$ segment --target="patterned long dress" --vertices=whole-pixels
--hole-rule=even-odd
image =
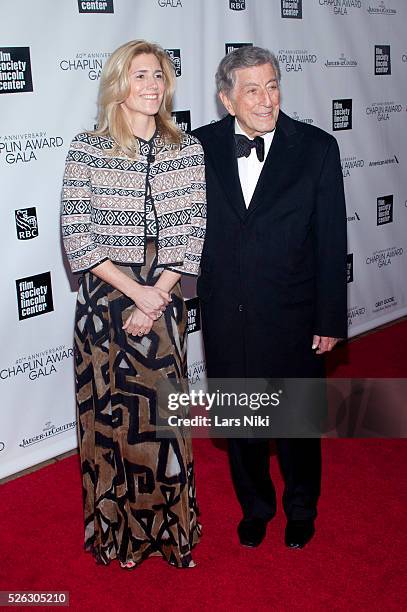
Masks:
[[[201,528],[198,520],[191,439],[176,429],[173,438],[161,439],[156,434],[157,386],[162,378],[179,380],[186,379],[186,308],[178,282],[171,293],[172,301],[147,335],[140,337],[130,335],[121,328],[134,306],[131,300],[90,272],[84,274],[78,294],[75,325],[75,368],[85,523],[85,549],[92,552],[99,563],[107,564],[114,558],[124,563],[132,561],[138,564],[149,556],[160,555],[176,567],[192,567],[191,549],[198,542]],[[120,266],[121,270],[142,284],[153,285],[162,271],[157,265],[156,241],[151,238],[147,240],[145,265]]]

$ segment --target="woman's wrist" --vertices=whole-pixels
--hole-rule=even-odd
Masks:
[[[137,281],[133,281],[131,286],[127,294],[130,299],[134,302],[139,298],[142,287]]]

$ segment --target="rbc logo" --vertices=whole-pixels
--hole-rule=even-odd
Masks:
[[[172,62],[174,69],[176,77],[180,77],[181,75],[181,53],[180,49],[165,49],[166,52],[170,58]]]
[[[246,0],[229,0],[229,6],[231,10],[241,11],[246,9]]]
[[[33,238],[38,237],[38,224],[35,206],[30,208],[15,210],[15,216],[17,236],[18,240],[28,240]]]

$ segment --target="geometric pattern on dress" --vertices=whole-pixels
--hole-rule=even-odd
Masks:
[[[154,324],[150,334],[141,338],[128,335],[122,327],[133,306],[132,301],[88,271],[83,276],[78,295],[75,322],[75,367],[79,436],[82,473],[85,530],[84,541],[85,549],[92,552],[98,562],[105,564],[116,558],[123,562],[132,561],[138,564],[150,556],[159,555],[178,568],[192,565],[191,549],[199,540],[201,528],[198,519],[191,440],[181,430],[175,429],[173,438],[160,439],[156,436],[157,404],[157,384],[163,377],[180,381],[186,377],[186,308],[178,283],[172,292],[172,303]],[[141,283],[154,284],[162,269],[158,267],[155,241],[148,240],[146,252],[146,263],[141,266],[123,266],[121,270]]]

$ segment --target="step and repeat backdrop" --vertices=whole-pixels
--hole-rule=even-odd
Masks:
[[[1,248],[2,256],[1,290],[2,312],[0,354],[0,478],[76,447],[72,346],[73,320],[77,280],[71,276],[62,251],[59,224],[60,195],[65,156],[72,136],[95,125],[97,87],[103,66],[111,51],[130,39],[143,38],[160,43],[172,58],[178,78],[173,118],[186,130],[218,119],[223,114],[215,96],[214,75],[220,57],[239,46],[255,44],[273,49],[280,61],[282,72],[282,107],[290,116],[334,133],[339,142],[346,193],[349,236],[348,256],[349,334],[355,335],[407,314],[407,186],[406,160],[407,90],[406,0],[115,0],[2,0],[0,30],[0,96]],[[202,384],[206,371],[201,343],[199,305],[190,280],[184,286],[189,302],[189,373],[191,385]]]

